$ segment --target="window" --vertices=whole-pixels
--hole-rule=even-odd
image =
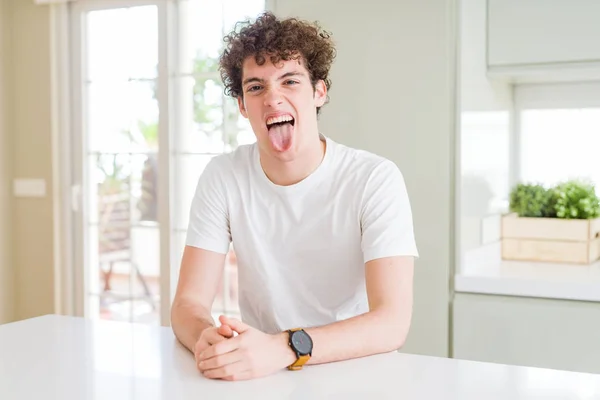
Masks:
[[[187,229],[189,209],[198,178],[212,156],[235,150],[237,146],[255,141],[249,122],[239,114],[236,102],[224,95],[217,68],[224,35],[232,29],[236,21],[254,17],[265,9],[264,0],[222,0],[218,1],[186,0],[93,1],[81,0],[71,6],[73,41],[72,65],[73,109],[73,187],[82,191],[81,207],[76,209],[74,254],[79,303],[88,317],[148,323],[168,323],[168,311],[175,287]],[[228,254],[222,281],[222,288],[215,301],[213,314],[238,315],[237,294],[237,266],[234,249]]]
[[[174,166],[174,200],[175,220],[174,233],[177,254],[184,248],[190,205],[200,173],[214,155],[232,151],[239,145],[253,142],[255,138],[248,121],[240,115],[236,101],[223,95],[223,88],[217,68],[219,55],[223,47],[223,36],[232,29],[237,21],[256,16],[265,8],[264,0],[226,0],[210,2],[198,0],[186,0],[179,3],[178,45],[181,49],[180,62],[176,65],[172,81],[176,95],[174,109],[175,117],[173,158]],[[237,294],[237,265],[233,248],[226,258],[226,264],[222,279],[223,290],[216,296],[213,313],[239,314]]]
[[[569,84],[528,85],[518,86],[515,91],[515,103],[517,115],[517,129],[519,141],[518,152],[514,157],[519,167],[519,180],[525,182],[538,182],[546,186],[552,186],[562,181],[573,178],[590,179],[598,188],[600,184],[600,162],[594,149],[600,144],[600,83],[581,82]]]
[[[521,150],[520,154],[521,180],[528,182],[538,182],[548,187],[569,179],[575,178],[590,179],[595,185],[598,192],[600,185],[600,159],[596,151],[600,146],[600,107],[598,108],[546,109],[525,109],[521,111]]]

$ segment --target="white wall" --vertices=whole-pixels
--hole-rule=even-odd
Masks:
[[[460,0],[460,45],[461,63],[460,67],[461,81],[461,106],[464,111],[490,111],[507,110],[511,107],[512,97],[510,86],[504,83],[490,81],[486,75],[487,64],[486,59],[486,30],[487,0]]]
[[[10,98],[11,107],[13,170],[14,178],[39,178],[46,181],[47,196],[43,198],[14,198],[12,206],[13,224],[12,229],[14,270],[17,290],[15,290],[16,318],[23,319],[55,312],[54,303],[54,230],[52,192],[52,126],[51,81],[50,12],[49,6],[34,5],[34,1],[8,0],[11,6],[12,50],[9,60],[12,70],[13,94]]]
[[[11,202],[12,160],[12,144],[9,119],[10,115],[10,85],[9,72],[10,48],[9,3],[5,0],[0,0],[0,324],[14,320],[14,271],[11,250],[11,231],[12,225]]]
[[[507,196],[509,181],[509,144],[512,102],[512,90],[508,84],[490,81],[486,75],[486,24],[487,0],[461,0],[460,19],[460,33],[461,61],[460,70],[461,138],[461,173],[462,177],[461,190],[461,249],[465,251],[479,247],[483,243],[494,239],[494,234],[487,238],[483,233],[484,217],[498,212],[500,199]]]
[[[452,265],[453,228],[454,142],[455,84],[453,20],[456,13],[454,0],[435,0],[404,2],[392,2],[387,0],[361,1],[308,0],[303,2],[292,0],[276,0],[275,11],[279,16],[297,16],[310,20],[317,20],[332,33],[338,47],[338,56],[332,71],[331,102],[323,108],[320,126],[322,132],[345,144],[375,152],[395,161],[404,174],[412,203],[417,241],[421,256],[416,266],[415,311],[411,332],[404,351],[443,356],[448,356],[449,278]]]

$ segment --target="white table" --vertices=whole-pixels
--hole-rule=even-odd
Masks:
[[[0,326],[0,400],[37,400],[58,399],[62,400],[173,399],[375,399],[463,400],[518,399],[600,399],[600,375],[596,375],[502,365],[397,353],[392,353],[337,363],[310,366],[301,371],[284,371],[268,377],[249,381],[231,382],[208,380],[198,374],[191,354],[178,344],[169,328],[56,316],[46,316]]]

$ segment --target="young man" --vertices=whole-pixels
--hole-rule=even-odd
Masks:
[[[317,119],[320,109],[326,102],[330,82],[328,74],[336,52],[329,36],[318,26],[294,19],[281,20],[266,12],[253,23],[231,33],[221,60],[221,73],[228,94],[237,98],[240,111],[249,120],[257,140],[255,144],[241,147],[232,153],[214,157],[200,177],[191,210],[187,242],[182,261],[177,291],[172,308],[172,326],[177,337],[194,355],[199,369],[206,377],[234,380],[264,376],[284,368],[299,369],[305,364],[325,363],[393,351],[402,346],[409,330],[412,315],[413,277],[413,259],[418,255],[414,237],[411,209],[402,174],[394,163],[377,155],[344,146],[319,133]],[[238,262],[240,308],[242,321],[222,316],[217,326],[211,318],[211,309],[230,244],[234,246]]]

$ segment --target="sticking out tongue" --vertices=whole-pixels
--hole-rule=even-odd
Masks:
[[[292,144],[293,124],[289,123],[282,123],[273,125],[269,130],[269,138],[273,147],[278,151],[282,152],[289,150]]]

